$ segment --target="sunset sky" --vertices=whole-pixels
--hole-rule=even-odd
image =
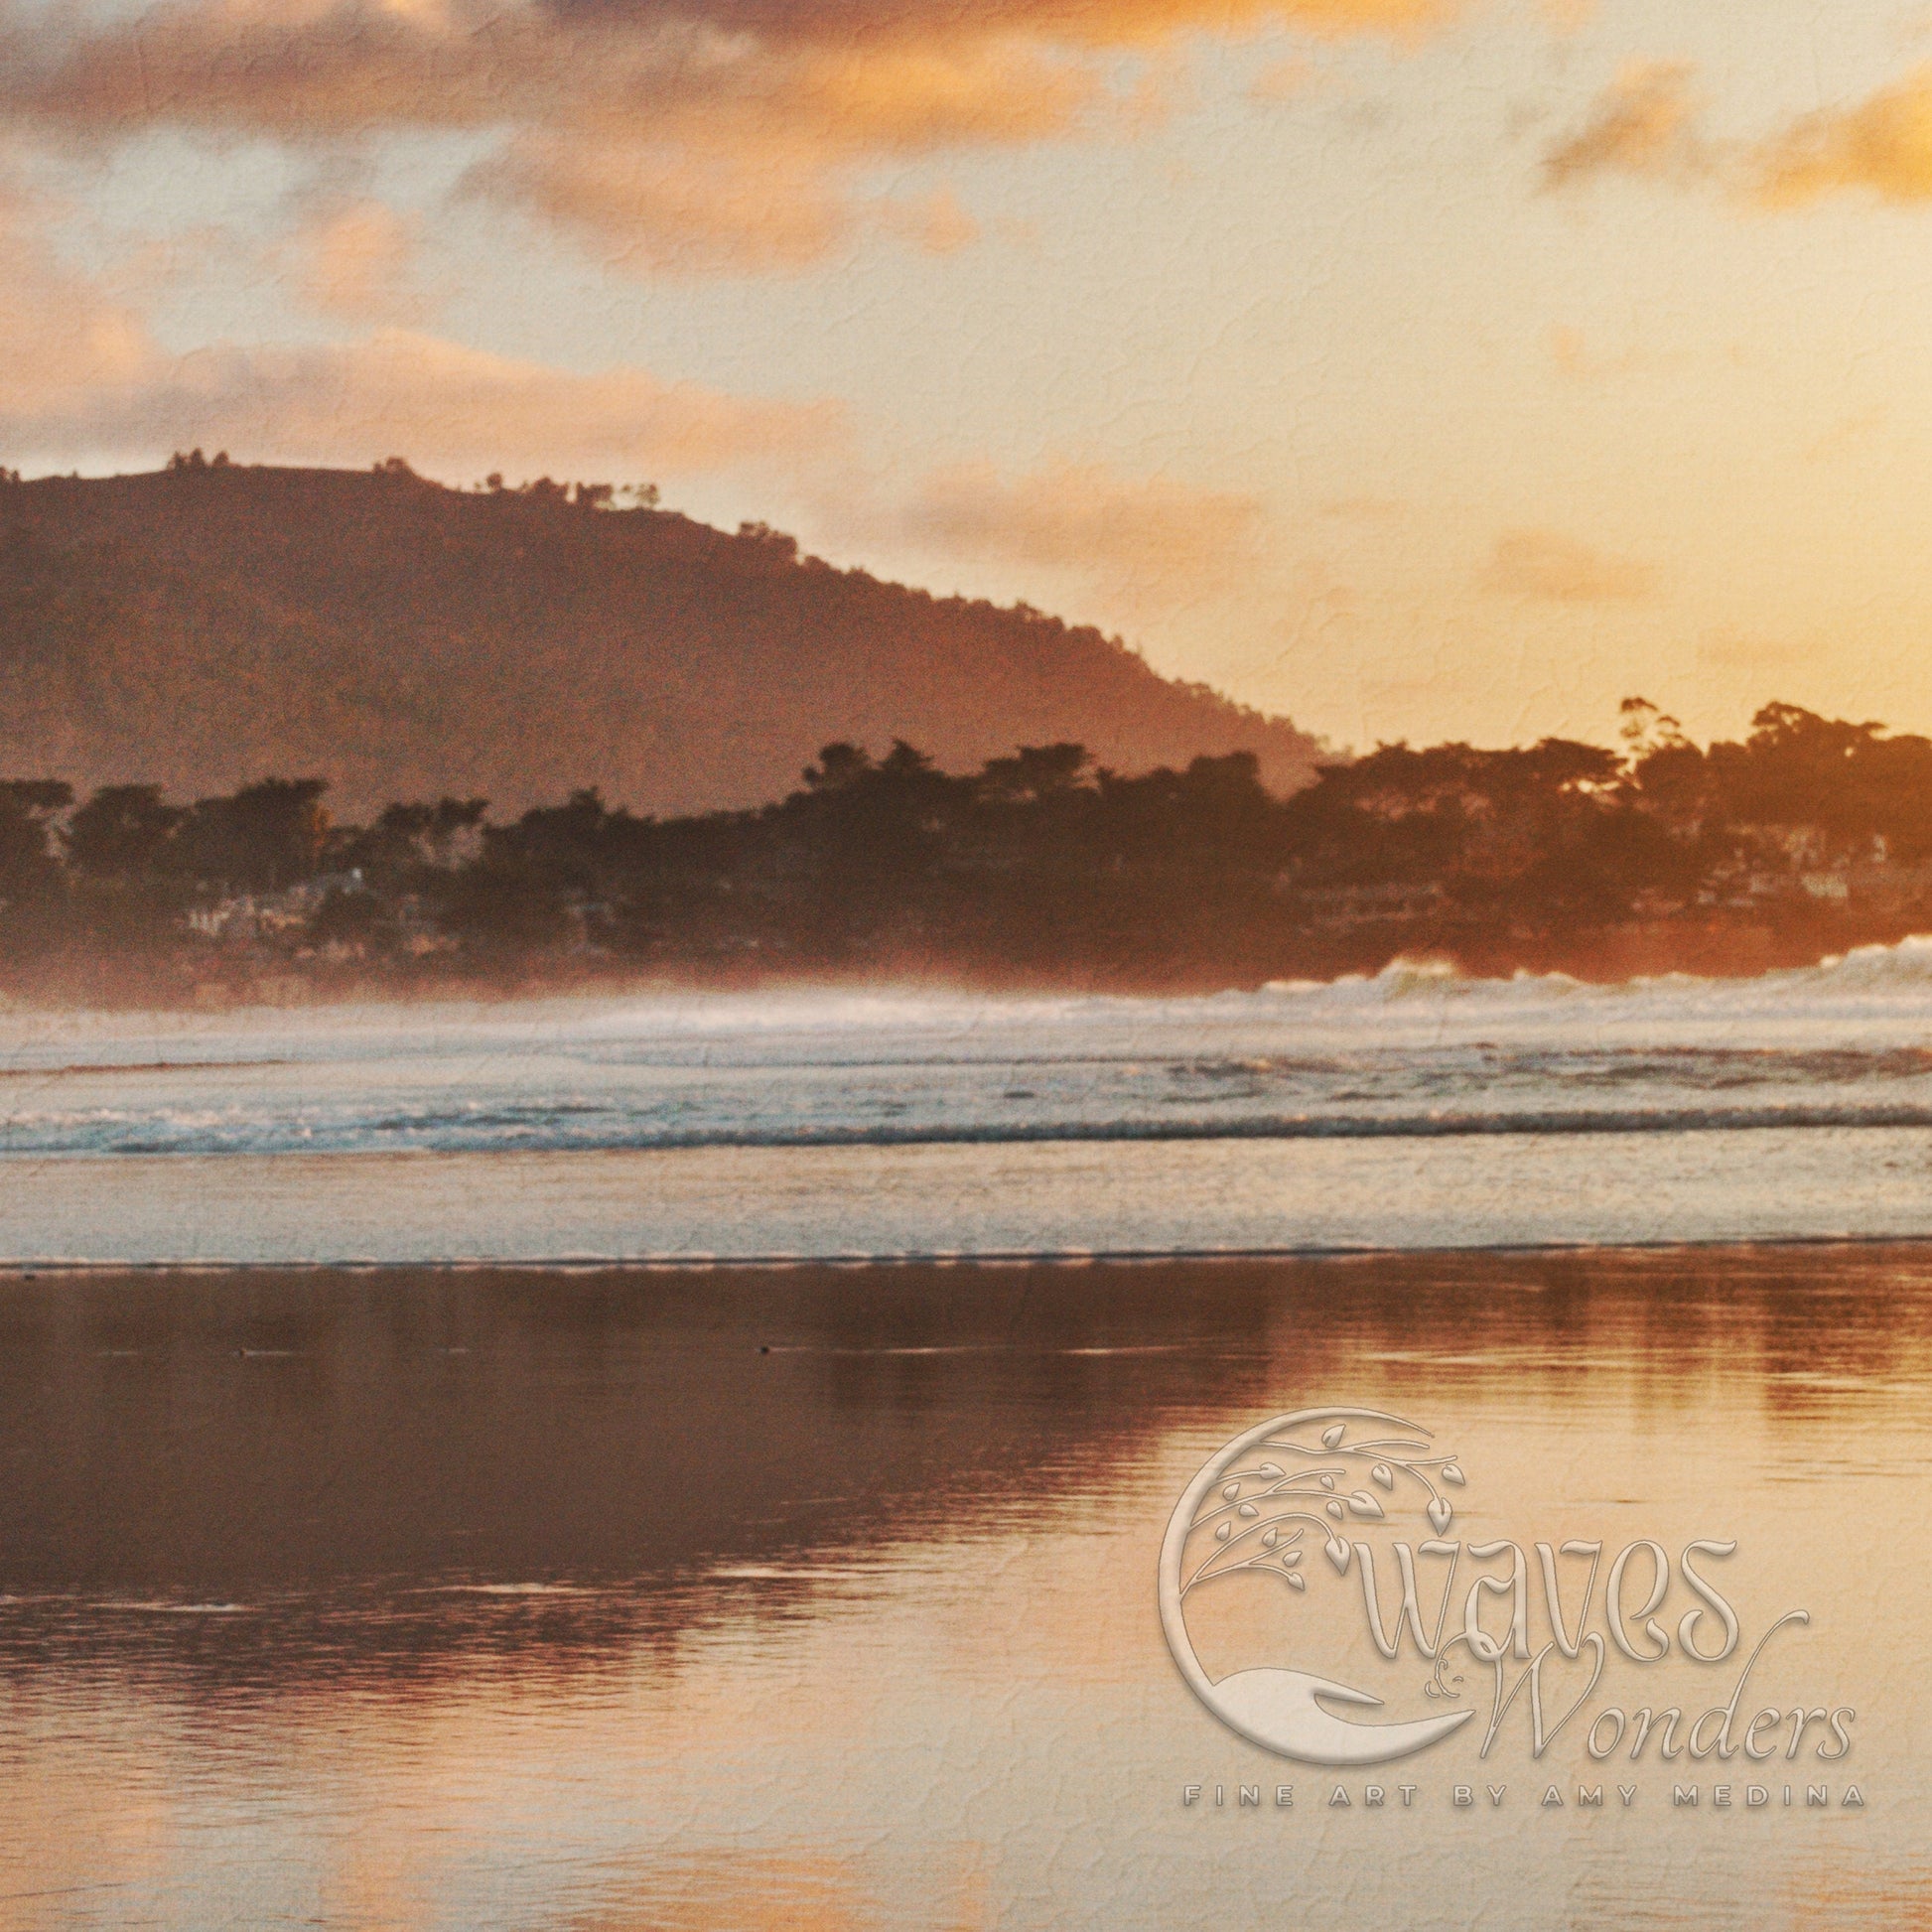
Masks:
[[[0,0],[0,459],[27,471],[142,469],[193,443],[245,460],[363,465],[394,452],[452,483],[500,472],[659,483],[667,502],[718,523],[767,519],[838,562],[1101,622],[1151,657],[1355,748],[1390,738],[1609,736],[1620,696],[1641,691],[1701,734],[1738,731],[1767,696],[1932,731],[1932,10],[1890,5],[1436,4],[1423,0]]]

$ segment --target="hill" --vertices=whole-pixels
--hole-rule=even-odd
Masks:
[[[268,772],[329,774],[338,808],[355,812],[395,796],[483,795],[509,811],[592,784],[636,811],[667,812],[745,805],[786,792],[819,745],[849,739],[876,750],[903,737],[955,767],[1028,744],[1073,739],[1122,771],[1249,749],[1272,787],[1288,791],[1311,775],[1315,744],[1289,724],[1160,676],[1119,642],[1027,610],[932,596],[800,556],[792,540],[756,525],[732,535],[656,507],[612,508],[608,494],[541,483],[525,490],[451,491],[393,463],[369,473],[207,465],[112,479],[49,478],[0,483],[0,773],[58,772],[80,785],[155,781],[179,796],[226,789]]]

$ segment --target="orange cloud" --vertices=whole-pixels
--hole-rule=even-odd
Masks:
[[[96,385],[125,380],[139,371],[151,349],[141,321],[87,278],[63,266],[45,236],[43,212],[18,191],[0,183],[0,416],[13,409],[84,396]]]
[[[912,200],[890,199],[877,205],[879,223],[898,233],[927,254],[946,256],[978,239],[980,225],[949,189]]]
[[[374,201],[363,200],[326,207],[310,217],[283,252],[295,268],[298,288],[310,305],[325,314],[351,321],[397,322],[418,319],[426,306],[409,273],[419,245],[419,223]]]
[[[1458,10],[1461,0],[993,0],[965,9],[951,0],[640,0],[628,5],[478,0],[163,0],[133,18],[100,22],[64,7],[25,12],[0,27],[0,122],[87,142],[154,127],[351,143],[377,130],[462,131],[495,137],[500,145],[471,176],[468,187],[564,224],[639,267],[739,272],[818,261],[866,227],[893,229],[928,246],[931,226],[863,192],[866,168],[958,151],[1064,139],[1109,120],[1132,127],[1147,107],[1121,58],[1146,59],[1189,36],[1288,27],[1313,34],[1413,37]],[[954,245],[970,224],[941,223]]]
[[[608,265],[631,270],[694,274],[802,268],[823,258],[852,237],[860,222],[856,211],[819,167],[762,166],[731,151],[700,154],[668,144],[647,146],[537,133],[515,137],[502,152],[469,172],[465,188],[474,195],[516,206],[577,232],[603,251]]]
[[[646,475],[690,474],[760,461],[789,461],[839,445],[845,428],[840,408],[746,399],[624,368],[585,374],[490,355],[430,337],[392,330],[351,345],[217,346],[170,361],[143,343],[132,368],[98,370],[91,381],[51,388],[33,383],[0,390],[0,435],[10,447],[52,456],[74,451],[150,454],[193,443],[283,461],[363,466],[374,452],[407,451],[432,467],[460,471],[498,467],[507,455],[563,469],[616,464]]]
[[[1926,64],[1888,87],[1848,108],[1828,109],[1803,116],[1753,150],[1749,158],[1750,190],[1759,204],[1774,208],[1797,207],[1836,193],[1865,193],[1892,204],[1916,204],[1932,201],[1932,64]]]
[[[1547,151],[1543,166],[1546,185],[1558,189],[1606,172],[1643,176],[1684,185],[1715,181],[1740,206],[1779,211],[1804,207],[1832,195],[1858,193],[1898,206],[1932,203],[1932,62],[1857,103],[1806,113],[1757,141],[1706,139],[1697,125],[1701,107],[1692,90],[1693,69],[1681,64],[1647,63],[1632,66],[1596,100],[1583,126]]]
[[[1281,104],[1301,101],[1324,85],[1323,69],[1305,56],[1297,55],[1272,63],[1250,81],[1248,98],[1263,104]]]
[[[1621,173],[1685,181],[1699,178],[1711,171],[1711,151],[1696,131],[1697,102],[1691,88],[1693,69],[1686,64],[1646,62],[1630,64],[1595,102],[1582,127],[1552,147],[1543,159],[1545,185],[1559,189],[1604,173]]]
[[[1633,601],[1647,596],[1654,587],[1655,573],[1648,565],[1603,553],[1585,543],[1552,530],[1524,529],[1500,535],[1479,581],[1481,589],[1491,594],[1575,604]]]
[[[1227,588],[1231,578],[1254,567],[1264,516],[1260,501],[1248,495],[1199,489],[1167,480],[1124,477],[1105,466],[1061,461],[1016,478],[1004,478],[990,463],[960,465],[928,476],[897,506],[864,519],[883,534],[961,559],[1021,563],[1079,577],[1105,590],[1111,598],[1136,609],[1168,607]]]
[[[926,253],[948,253],[976,237],[978,226],[950,193],[914,199],[857,195],[844,188],[819,157],[767,142],[762,153],[754,143],[652,144],[537,134],[515,138],[502,152],[469,172],[467,192],[523,207],[576,232],[603,252],[608,265],[635,272],[696,275],[804,268],[851,244],[865,231],[888,231]]]

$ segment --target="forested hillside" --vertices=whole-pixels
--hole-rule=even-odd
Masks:
[[[756,525],[731,535],[601,485],[448,490],[392,463],[367,473],[245,468],[197,456],[161,473],[112,479],[48,479],[0,483],[0,771],[56,771],[82,787],[141,781],[193,796],[238,786],[271,772],[329,772],[338,809],[368,810],[397,797],[478,794],[510,811],[587,786],[639,813],[746,806],[782,793],[822,743],[914,741],[948,765],[972,764],[1022,744],[1076,739],[1123,771],[1247,750],[1279,792],[1311,776],[1314,745],[1303,734],[1198,687],[1166,681],[1120,643],[1030,611],[934,597],[800,556],[791,539]]]

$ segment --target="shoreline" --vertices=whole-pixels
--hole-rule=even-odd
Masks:
[[[423,1264],[738,1266],[829,1262],[1169,1259],[1932,1239],[1932,1194],[1923,1185],[1932,1139],[1925,1128],[1736,1128],[1696,1134],[939,1144],[896,1147],[731,1148],[632,1153],[483,1152],[70,1156],[23,1163],[0,1197],[0,1255],[24,1268],[65,1264]]]
[[[577,1276],[612,1274],[783,1274],[803,1271],[973,1270],[1157,1268],[1280,1263],[1424,1262],[1435,1259],[1701,1255],[1747,1255],[1844,1249],[1863,1256],[1885,1248],[1932,1254],[1932,1232],[1598,1241],[1489,1242],[1419,1247],[1383,1245],[1302,1246],[1232,1249],[842,1253],[788,1255],[497,1257],[385,1260],[352,1258],[270,1260],[175,1259],[123,1260],[71,1258],[33,1260],[0,1256],[0,1283],[66,1277],[207,1275],[546,1274]]]

